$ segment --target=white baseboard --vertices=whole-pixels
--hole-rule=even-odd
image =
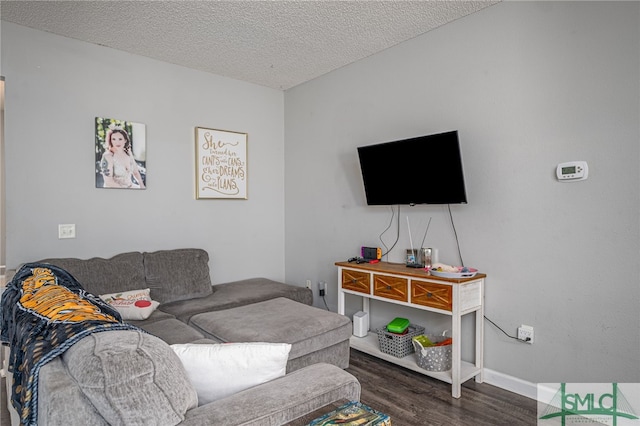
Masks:
[[[537,384],[530,382],[499,372],[490,369],[484,368],[484,382],[489,384],[509,391],[536,400],[537,398]]]

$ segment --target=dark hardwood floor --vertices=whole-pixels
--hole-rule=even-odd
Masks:
[[[536,425],[536,401],[504,390],[485,383],[480,383],[470,380],[463,384],[461,399],[452,398],[450,385],[352,349],[349,372],[358,378],[362,387],[361,402],[390,416],[393,426],[408,426],[431,425],[456,426],[507,425],[511,426],[526,425]],[[340,405],[335,404],[289,424],[289,426],[300,426]]]
[[[375,409],[390,415],[393,426],[413,426],[428,425],[457,426],[506,425],[510,426],[529,425],[536,425],[536,401],[484,383],[480,384],[472,380],[466,382],[462,388],[462,397],[458,399],[451,397],[451,389],[449,384],[430,378],[352,349],[349,372],[358,378],[362,387],[361,402]],[[289,424],[289,426],[301,426],[313,419],[338,407],[339,402]],[[5,384],[3,378],[0,407],[0,425],[9,425],[4,388]]]

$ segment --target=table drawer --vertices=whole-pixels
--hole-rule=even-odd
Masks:
[[[417,280],[413,280],[412,283],[411,301],[412,303],[448,311],[452,311],[452,286],[421,281]]]
[[[343,289],[355,291],[367,294],[370,294],[370,273],[352,270],[342,269],[342,287]]]
[[[374,295],[377,296],[399,301],[408,302],[408,279],[398,277],[374,274]]]

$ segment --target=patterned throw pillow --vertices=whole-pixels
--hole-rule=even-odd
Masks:
[[[150,288],[145,289],[100,295],[99,297],[118,311],[124,320],[145,320],[153,313],[158,306],[160,302],[154,301],[150,298]]]

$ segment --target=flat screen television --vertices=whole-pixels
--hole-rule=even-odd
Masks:
[[[442,133],[359,147],[357,148],[364,186],[367,204],[372,205],[456,204],[467,204],[461,151],[457,131]]]

